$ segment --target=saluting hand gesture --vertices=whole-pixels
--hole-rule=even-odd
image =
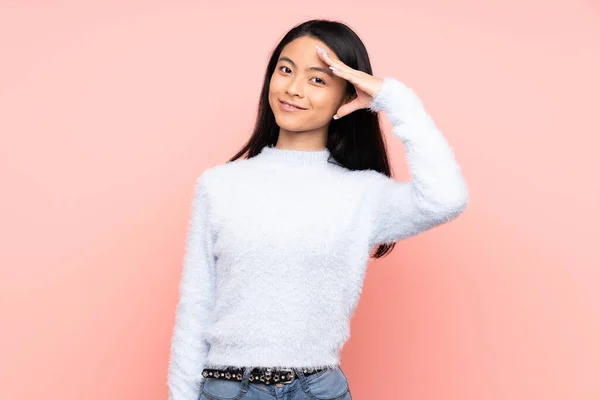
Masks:
[[[317,52],[321,60],[328,64],[330,69],[338,76],[352,83],[356,89],[357,97],[350,102],[341,106],[334,117],[334,119],[338,119],[359,109],[368,108],[372,101],[374,95],[379,92],[383,83],[383,79],[374,76],[367,73],[350,68],[338,59],[332,56],[321,47],[317,46]]]

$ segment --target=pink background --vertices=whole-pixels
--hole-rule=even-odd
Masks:
[[[2,183],[0,275],[0,399],[167,399],[167,365],[193,181],[205,168],[226,161],[250,135],[268,53],[287,30],[305,19],[325,17],[346,21],[364,39],[377,76],[394,76],[415,89],[454,148],[470,188],[470,208],[454,222],[399,243],[391,256],[371,263],[342,362],[354,399],[484,400],[559,399],[600,399],[600,311],[598,238],[600,193],[599,136],[600,6],[591,1],[418,1],[306,1],[298,2],[70,1],[0,2],[0,179]],[[384,121],[397,179],[408,179],[402,142],[392,135]]]

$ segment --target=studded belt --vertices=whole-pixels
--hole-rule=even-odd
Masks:
[[[249,378],[249,382],[262,383],[267,385],[280,383],[291,383],[298,377],[294,368],[279,368],[257,367],[251,370]],[[203,369],[202,374],[205,378],[211,378],[231,380],[242,381],[242,379],[245,368],[241,367],[227,367],[225,368],[207,368]],[[301,368],[304,375],[308,376],[327,369],[327,367],[310,367],[306,368]]]

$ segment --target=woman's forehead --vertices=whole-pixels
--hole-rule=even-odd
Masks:
[[[324,49],[330,53],[333,53],[331,49],[327,47],[328,46],[318,39],[313,38],[311,37],[306,36],[295,39],[289,43],[282,49],[281,56],[287,56],[292,58],[292,56],[301,57],[306,57],[320,60],[316,52],[317,48],[315,47],[318,46]]]

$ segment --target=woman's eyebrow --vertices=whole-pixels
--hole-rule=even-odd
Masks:
[[[314,70],[319,71],[333,77],[333,72],[329,69],[316,66],[312,66],[312,67],[307,68],[307,70]],[[292,66],[296,67],[296,65],[289,57],[283,56],[284,57],[280,57],[278,61],[285,61],[289,62]]]

